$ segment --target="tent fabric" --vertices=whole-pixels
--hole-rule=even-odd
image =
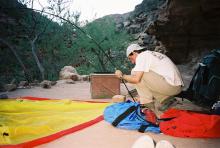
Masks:
[[[199,113],[190,111],[173,109],[168,110],[162,114],[161,119],[168,119],[170,118],[171,120],[164,121],[160,123],[160,130],[165,134],[178,137],[183,137],[202,138],[220,138],[220,115],[212,115]]]
[[[66,99],[62,100],[57,100],[45,98],[25,97],[27,98],[9,99],[0,100],[0,147],[31,147],[51,141],[62,136],[82,129],[103,120],[103,116],[102,115],[105,107],[109,105],[109,103],[95,103],[78,101],[74,101]]]

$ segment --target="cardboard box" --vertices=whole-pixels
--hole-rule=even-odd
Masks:
[[[114,75],[116,74],[91,74],[90,77],[91,86],[90,84],[91,99],[95,99],[112,98],[112,96],[120,94],[120,79],[119,79]]]

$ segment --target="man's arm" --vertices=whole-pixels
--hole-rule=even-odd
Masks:
[[[123,75],[123,74],[120,70],[116,70],[115,72],[116,76],[117,77],[121,79],[123,79],[130,83],[135,84],[139,83],[141,81],[142,75],[143,77],[144,72],[134,72],[134,74],[132,75]]]

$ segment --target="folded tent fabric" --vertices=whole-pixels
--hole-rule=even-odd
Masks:
[[[184,137],[203,138],[220,138],[220,115],[213,115],[198,113],[190,111],[173,109],[169,109],[160,117],[163,119],[168,119],[170,118],[172,120],[167,120],[160,123],[160,130],[165,134],[178,137]]]
[[[95,103],[83,102],[67,100],[52,100],[45,98],[31,98],[27,99],[14,99],[0,100],[0,147],[34,146],[51,141],[62,136],[75,131],[79,130],[95,123],[99,121],[103,120],[102,114],[104,109],[110,103]]]

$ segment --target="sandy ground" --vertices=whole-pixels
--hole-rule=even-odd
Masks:
[[[119,129],[113,127],[105,121],[101,121],[101,122],[80,131],[62,137],[49,143],[38,146],[38,148],[59,148],[63,147],[68,148],[74,148],[72,147],[79,148],[130,148],[136,139],[141,136],[146,134],[151,136],[156,142],[160,140],[169,140],[177,148],[220,148],[220,139],[211,139],[189,138],[181,138],[173,137],[162,134],[144,133],[140,133],[136,131],[132,131]],[[25,96],[45,97],[57,99],[64,99],[83,100],[106,101],[112,101],[109,99],[91,99],[90,90],[90,82],[78,82],[75,84],[66,84],[61,81],[56,85],[51,88],[53,89],[44,89],[39,87],[35,87],[30,89],[18,89],[14,91],[8,93],[9,98],[15,98]],[[121,89],[121,93],[125,94],[127,93],[125,88],[122,84]],[[130,90],[133,87],[129,86]]]

